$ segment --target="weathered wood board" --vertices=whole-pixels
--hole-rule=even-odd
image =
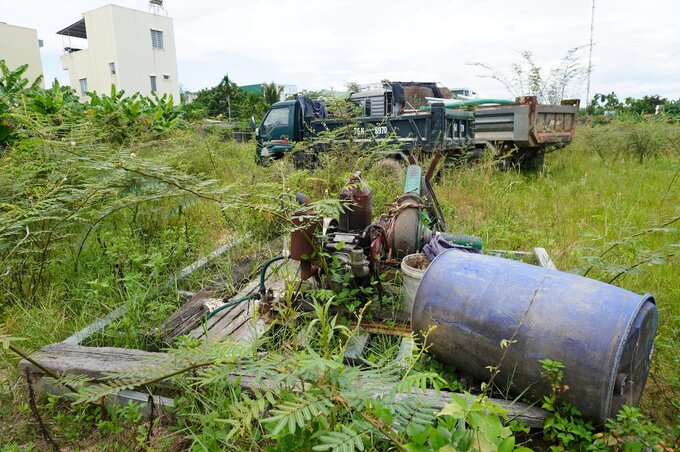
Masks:
[[[163,354],[111,347],[86,347],[72,344],[56,343],[47,346],[35,353],[31,357],[52,373],[59,375],[68,374],[80,374],[95,378],[109,377],[113,373],[129,370],[137,366],[148,364],[150,360],[164,356]],[[507,410],[509,419],[518,419],[531,427],[541,427],[547,414],[545,410],[519,402],[513,402],[502,399],[490,399]],[[253,373],[240,371],[233,373],[233,380],[246,390],[266,389],[274,387],[274,383],[265,378],[259,378]],[[444,391],[427,390],[415,392],[419,397],[423,397],[433,404],[435,409],[441,409],[450,399],[451,393]],[[19,366],[23,374],[30,372],[32,380],[37,384],[42,384],[43,372],[28,361],[22,360]]]
[[[258,302],[254,300],[249,300],[225,309],[221,311],[204,323],[194,327],[188,334],[196,338],[214,341],[228,339],[236,341],[240,340],[250,326],[255,322]],[[283,292],[288,281],[294,281],[298,271],[297,263],[286,260],[272,264],[265,278],[267,290]],[[238,299],[255,293],[259,290],[260,281],[259,275],[231,298]]]
[[[160,328],[160,332],[165,342],[171,342],[174,338],[189,333],[202,323],[206,315],[205,302],[215,297],[225,299],[238,297],[244,291],[241,287],[246,280],[257,274],[254,270],[261,262],[271,255],[273,250],[281,248],[283,243],[282,239],[278,238],[268,244],[255,254],[239,261],[233,265],[229,273],[229,277],[214,281],[211,285],[194,294],[191,299],[183,304],[167,319],[163,323]],[[227,291],[220,287],[226,284],[230,287]]]

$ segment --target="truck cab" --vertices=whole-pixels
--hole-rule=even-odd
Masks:
[[[289,151],[293,148],[293,143],[302,139],[301,132],[301,117],[299,105],[297,100],[284,101],[273,104],[263,119],[261,124],[255,129],[256,145],[256,160],[259,164],[263,164],[271,157],[282,155]]]

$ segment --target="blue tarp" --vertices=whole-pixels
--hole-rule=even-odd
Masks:
[[[300,104],[303,113],[303,117],[307,118],[318,119],[324,119],[328,117],[326,107],[324,103],[317,101],[311,99],[306,96],[299,96],[297,100]]]

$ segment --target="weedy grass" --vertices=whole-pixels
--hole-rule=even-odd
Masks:
[[[23,141],[2,156],[18,175],[27,171],[25,180],[2,180],[16,195],[12,202],[19,210],[2,206],[7,218],[36,204],[24,201],[27,195],[39,200],[59,192],[61,176],[77,180],[66,198],[52,197],[48,207],[63,216],[37,218],[29,227],[54,228],[56,222],[98,190],[96,174],[116,174],[109,185],[102,179],[108,198],[96,198],[98,204],[68,221],[51,242],[31,234],[24,254],[0,254],[3,263],[15,266],[7,279],[0,282],[0,334],[26,338],[20,345],[30,351],[64,338],[117,307],[128,306],[128,313],[107,333],[96,338],[97,344],[153,348],[142,333],[172,312],[182,301],[175,290],[195,290],[228,271],[228,265],[284,231],[277,215],[290,207],[282,195],[301,191],[315,199],[334,198],[357,168],[373,191],[375,217],[402,191],[404,165],[372,158],[355,160],[357,150],[324,154],[320,168],[296,171],[288,159],[262,169],[255,164],[253,144],[238,144],[190,126],[121,143],[102,144],[89,139],[83,130],[70,130],[77,150],[83,142],[99,159],[71,155],[69,146],[38,138]],[[530,250],[535,246],[545,247],[559,268],[615,284],[638,293],[651,292],[656,298],[661,321],[651,376],[642,403],[643,412],[670,430],[679,420],[680,362],[676,352],[680,339],[680,268],[679,253],[680,180],[679,125],[656,122],[616,122],[604,125],[580,127],[573,145],[546,156],[545,166],[537,172],[499,171],[494,161],[443,170],[434,186],[450,232],[479,235],[488,249]],[[16,371],[17,358],[0,354],[0,443],[42,444],[26,406],[26,394]],[[249,239],[186,281],[176,282],[172,277],[179,269],[232,238],[248,235]],[[219,431],[221,421],[191,407],[177,436],[204,439]],[[388,338],[375,344],[375,361],[388,362],[397,349]],[[221,413],[232,412],[233,397],[211,401],[197,391],[206,406],[221,405]],[[48,428],[66,431],[67,417],[52,415],[47,403]],[[390,418],[379,405],[356,411],[372,416]],[[5,253],[21,240],[23,228],[7,238]],[[31,176],[46,181],[47,190],[31,186]],[[52,169],[52,176],[30,161],[34,157]],[[333,328],[318,328],[328,320],[321,315],[315,331],[332,333]],[[245,434],[252,441],[269,433],[262,430]],[[340,429],[338,438],[358,438],[353,432]],[[83,238],[93,221],[106,214],[87,237]],[[69,440],[64,433],[58,439],[77,446],[81,439]],[[259,407],[258,403],[238,394],[243,403]],[[311,441],[312,429],[305,425],[305,441]],[[295,335],[291,333],[274,339],[285,342]],[[275,203],[281,210],[266,208]],[[215,395],[225,388],[216,385]],[[200,185],[214,179],[215,185]],[[329,371],[337,368],[327,361]],[[326,350],[328,357],[338,351]],[[324,335],[326,343],[336,343]]]

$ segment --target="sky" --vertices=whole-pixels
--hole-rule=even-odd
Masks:
[[[240,85],[272,81],[310,90],[332,88],[342,91],[348,82],[373,83],[385,79],[403,81],[435,81],[449,87],[470,87],[482,97],[512,97],[502,84],[488,77],[490,73],[471,63],[483,63],[509,75],[513,64],[522,62],[521,51],[530,50],[538,66],[546,70],[557,65],[570,48],[585,46],[578,54],[583,67],[587,67],[591,22],[592,0],[410,0],[278,0],[274,1],[184,0],[165,0],[165,11],[174,21],[179,78],[184,89],[192,91],[216,85],[225,74]],[[657,94],[674,100],[680,97],[680,0],[596,0],[590,94],[615,92],[621,98]],[[109,3],[101,0],[0,0],[0,21],[36,29],[45,46],[41,49],[46,84],[55,78],[68,84],[67,72],[61,69],[59,58],[65,44],[55,32],[81,19],[81,13]],[[117,0],[115,4],[148,11],[148,0]],[[569,92],[572,97],[586,98],[586,83]]]

